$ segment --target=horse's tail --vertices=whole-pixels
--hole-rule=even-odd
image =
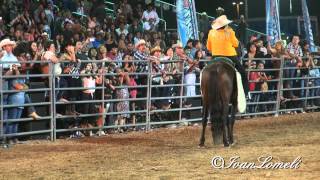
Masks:
[[[233,86],[233,90],[231,98],[231,103],[233,106],[233,107],[237,108],[238,102],[238,91],[237,76],[236,71],[234,71]]]
[[[213,68],[210,74],[208,83],[210,83],[208,86],[208,95],[209,107],[208,107],[210,112],[214,114],[219,114],[219,111],[220,113],[222,108],[222,104],[221,100],[222,98],[222,93],[220,89],[217,84],[218,84],[220,75],[219,72],[219,66],[215,66],[217,67]]]

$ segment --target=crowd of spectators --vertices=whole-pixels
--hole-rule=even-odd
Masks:
[[[198,91],[195,83],[199,82],[199,73],[206,64],[199,59],[211,59],[206,49],[205,32],[200,32],[200,40],[189,40],[185,48],[178,40],[176,33],[167,34],[160,28],[159,17],[153,5],[138,1],[132,1],[122,0],[115,8],[115,14],[108,14],[103,0],[65,0],[61,1],[49,0],[5,0],[0,2],[0,37],[3,41],[1,55],[1,61],[15,61],[15,63],[2,64],[4,75],[25,74],[43,74],[43,77],[17,78],[10,81],[3,81],[7,86],[2,90],[18,90],[29,89],[28,85],[37,82],[45,82],[47,88],[51,86],[49,79],[46,74],[52,73],[57,77],[53,80],[56,88],[70,88],[83,87],[79,90],[57,90],[54,97],[47,93],[47,101],[54,99],[60,103],[57,107],[58,117],[65,115],[74,119],[71,123],[63,123],[63,128],[86,127],[109,125],[123,125],[127,123],[135,124],[138,120],[137,115],[128,111],[147,108],[145,101],[133,101],[137,98],[145,98],[148,94],[146,86],[148,82],[147,73],[152,73],[150,82],[154,85],[186,84],[182,91],[184,96],[196,96]],[[320,63],[309,54],[307,42],[299,43],[299,36],[294,36],[291,43],[286,48],[282,42],[278,42],[274,47],[266,44],[263,39],[252,36],[248,44],[244,64],[249,69],[280,68],[280,61],[257,61],[252,58],[286,58],[285,67],[299,67],[299,70],[286,70],[283,76],[288,78],[309,76],[314,77],[319,77],[319,69],[314,68]],[[278,83],[267,81],[279,78],[280,74],[276,71],[265,72],[255,71],[248,73],[250,87],[250,91],[260,91],[264,93],[254,93],[251,101],[268,101],[275,98],[275,93],[269,93],[265,91],[277,89]],[[285,91],[281,97],[284,103],[299,97],[320,95],[319,89]],[[20,105],[32,102],[27,92],[17,92],[6,96],[4,104]],[[180,95],[181,88],[173,86],[152,88],[152,97],[166,97]],[[307,80],[288,80],[284,82],[283,88],[320,86],[320,79]],[[179,101],[175,99],[162,99],[151,102],[151,109],[169,109],[175,106],[179,107]],[[23,106],[12,109],[8,108],[3,112],[5,119],[18,119],[22,117]],[[121,101],[106,103],[105,108],[99,103],[71,103],[77,101],[103,100],[120,99]],[[116,112],[120,114],[105,117],[81,116],[87,114],[103,113],[104,112]],[[273,107],[267,105],[249,106],[249,111],[253,112],[266,110]],[[4,133],[18,133],[18,123],[10,123]],[[36,112],[33,106],[26,107],[29,116],[35,119],[41,118]],[[193,102],[188,99],[183,99],[183,107],[191,107]],[[203,21],[202,30],[207,27]],[[103,135],[103,131],[99,129],[98,134]],[[294,102],[289,105],[296,106]],[[147,62],[151,62],[150,68]],[[307,101],[311,103],[316,101]]]
[[[305,40],[300,41],[300,35],[293,35],[290,42],[285,46],[285,41],[277,41],[273,47],[262,38],[258,38],[252,36],[247,46],[247,52],[244,56],[244,64],[249,72],[248,77],[250,81],[249,86],[250,91],[260,91],[260,93],[253,93],[252,102],[262,102],[275,101],[277,97],[277,93],[266,92],[269,90],[277,90],[280,84],[284,90],[280,94],[280,98],[282,107],[288,109],[302,108],[301,112],[304,113],[308,106],[319,105],[319,98],[312,98],[320,95],[319,86],[320,80],[319,67],[320,63],[319,58],[316,53],[313,55],[310,51],[310,44]],[[262,104],[249,106],[249,112],[253,113],[256,112],[270,111],[275,110],[275,105]],[[278,70],[281,66],[281,60],[283,57],[283,74]],[[282,84],[278,83],[280,78],[284,79]],[[296,110],[286,112],[296,114]],[[268,60],[262,58],[270,58]],[[304,98],[311,98],[307,100]]]

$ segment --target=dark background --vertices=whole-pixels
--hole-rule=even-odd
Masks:
[[[236,12],[236,8],[232,5],[232,2],[238,2],[238,0],[197,0],[195,1],[196,5],[196,8],[198,12],[203,12],[203,11],[207,12],[208,15],[215,16],[215,9],[219,6],[224,8],[226,12],[227,15],[232,19],[236,18],[237,14]],[[280,0],[280,15],[283,16],[302,16],[301,4],[301,0],[292,0],[292,13],[290,13],[290,11],[289,4],[290,0]],[[265,0],[248,0],[248,12],[249,18],[261,17],[265,17]],[[310,15],[313,16],[320,16],[320,0],[307,0]],[[240,5],[240,14],[244,14],[244,5]],[[173,0],[164,0],[171,3],[176,2]]]

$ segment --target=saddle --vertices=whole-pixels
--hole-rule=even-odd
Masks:
[[[233,68],[235,69],[235,63],[230,59],[226,57],[217,57],[213,59],[212,63],[217,62],[223,62],[229,65]]]

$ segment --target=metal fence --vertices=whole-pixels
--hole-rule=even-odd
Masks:
[[[114,86],[109,97],[107,80],[113,79],[117,82],[118,74],[111,73],[106,69],[97,73],[85,74],[78,74],[77,77],[98,76],[102,78],[101,84],[97,84],[95,88],[89,88],[99,92],[102,96],[96,97],[92,100],[84,100],[78,97],[71,99],[67,102],[62,102],[58,101],[57,96],[60,92],[80,92],[89,89],[81,86],[76,87],[70,86],[63,87],[57,82],[64,78],[69,78],[76,75],[72,74],[55,74],[53,65],[48,61],[50,74],[40,74],[4,75],[5,71],[0,63],[0,90],[1,104],[0,139],[5,139],[10,137],[42,135],[49,136],[52,141],[56,140],[60,134],[69,134],[76,131],[94,131],[110,129],[127,128],[137,128],[148,131],[153,128],[171,124],[181,124],[186,125],[190,123],[201,121],[201,101],[199,77],[199,73],[195,75],[196,79],[191,83],[185,79],[187,74],[183,69],[175,73],[169,72],[165,73],[173,81],[157,82],[155,80],[158,76],[163,76],[162,72],[156,73],[152,71],[152,65],[150,62],[146,63],[148,67],[146,72],[134,73],[127,74],[137,80],[146,79],[136,86],[119,84]],[[273,59],[252,59],[255,61],[264,61],[266,66],[272,62],[280,61],[280,68],[247,69],[248,74],[255,72],[264,72],[274,78],[263,81],[250,80],[249,83],[261,84],[265,81],[270,87],[262,91],[258,89],[251,91],[252,98],[247,104],[247,109],[246,113],[236,115],[240,117],[252,117],[260,115],[273,115],[277,116],[282,113],[289,112],[311,110],[319,108],[320,96],[320,77],[314,77],[308,73],[301,76],[288,76],[290,71],[300,72],[301,68],[287,66],[287,60],[271,58]],[[47,113],[41,116],[40,120],[34,120],[25,116],[17,119],[8,118],[7,111],[18,107],[27,109],[31,107],[38,109],[41,107],[45,109]],[[29,80],[33,78],[41,78],[47,83],[41,87],[35,88],[31,86],[29,89],[21,90],[8,90],[3,88],[4,84],[16,79]],[[43,121],[42,128],[35,130],[29,128],[22,130],[19,126],[19,132],[8,134],[5,130],[8,125],[16,125],[38,123]],[[76,114],[67,114],[59,112],[60,109],[64,110],[71,106],[80,109],[89,104],[93,105],[98,111]],[[23,104],[18,105],[13,102],[9,103],[7,100],[12,94],[24,92],[25,100],[29,99]],[[128,97],[119,99],[111,96],[122,90],[130,94],[130,90],[137,90],[139,95],[135,98]],[[103,122],[92,127],[69,126],[74,124],[78,121],[88,120],[95,124],[99,118]],[[129,104],[131,110],[127,111],[117,111],[117,107],[120,103]],[[114,124],[119,115],[127,115],[126,124]],[[105,67],[110,61],[101,61],[81,61],[81,63],[95,63]],[[196,95],[192,96],[186,94],[186,87],[194,87]],[[181,65],[181,61],[161,61],[163,65],[174,64]],[[166,101],[172,106],[169,108],[160,107],[161,101]],[[292,92],[299,97],[296,98],[285,98],[288,92]],[[43,101],[33,102],[35,99],[29,97],[38,94]],[[294,83],[302,85],[300,86],[287,86]],[[167,96],[162,96],[163,92],[169,92]],[[207,59],[200,62],[206,63]],[[30,62],[33,63],[45,63],[43,62]],[[144,61],[132,61],[135,63]],[[317,65],[314,69],[320,69]],[[136,121],[132,121],[135,117]]]

